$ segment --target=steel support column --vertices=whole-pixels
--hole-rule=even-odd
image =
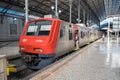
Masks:
[[[69,18],[69,22],[71,25],[72,21],[72,18],[71,20],[72,16],[72,0],[69,0],[70,11],[69,16],[70,14]]]
[[[55,15],[57,19],[58,17],[58,6],[57,8],[58,4],[58,2],[57,4],[58,0],[55,0]]]
[[[83,23],[85,23],[86,19],[85,20],[86,14],[85,8],[83,11]]]
[[[27,23],[28,19],[28,0],[25,0],[25,20]]]
[[[80,22],[80,0],[78,0],[78,25]]]

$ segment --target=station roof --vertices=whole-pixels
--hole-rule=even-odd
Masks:
[[[87,17],[91,16],[97,20],[100,21],[104,20],[108,15],[113,15],[120,14],[120,0],[80,0],[80,15],[84,15],[84,10],[85,12],[85,14],[89,16]],[[55,13],[51,10],[51,6],[55,6],[55,0],[28,0],[29,2],[29,14],[38,16],[43,17],[44,15],[53,14]],[[4,7],[5,9],[9,9],[22,12],[25,12],[25,0],[0,0],[0,7]],[[61,19],[68,21],[69,21],[69,1],[71,0],[58,0],[58,10],[59,8],[62,12],[59,15]],[[78,14],[78,0],[72,0],[72,22],[77,22]],[[82,16],[81,18],[83,18]]]

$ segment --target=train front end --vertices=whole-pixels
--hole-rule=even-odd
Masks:
[[[55,54],[56,47],[59,33],[60,27],[60,25],[61,21],[57,19],[49,18],[42,18],[33,20],[27,22],[25,26],[19,42],[19,47],[22,59],[23,59],[23,61],[27,67],[31,68],[32,69],[40,69],[53,62],[53,61]]]

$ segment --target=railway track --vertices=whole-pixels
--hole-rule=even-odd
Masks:
[[[26,77],[30,76],[30,75],[35,73],[38,71],[36,70],[37,71],[29,69],[24,65],[23,66],[22,61],[20,57],[21,56],[14,58],[13,59],[9,59],[9,63],[11,64],[15,64],[16,66],[17,72],[13,73],[10,73],[9,77],[8,75],[8,80],[27,80]],[[54,63],[53,63],[50,65],[54,64],[55,65],[55,62],[61,60],[62,59],[69,55],[70,54],[71,54],[76,51],[72,51],[58,58],[54,61]],[[45,69],[50,68],[50,66],[46,66],[48,67],[45,67]],[[40,70],[38,70],[42,72],[43,70],[44,72],[44,68]]]
[[[28,69],[27,68],[24,64],[23,66],[22,60],[20,56],[21,55],[16,55],[18,56],[11,57],[7,59],[8,63],[14,65],[17,71],[15,72],[9,72],[8,79],[9,80],[20,80],[27,75],[29,74],[26,73],[32,73],[28,71],[31,71]],[[24,74],[25,72],[26,74],[26,75]]]

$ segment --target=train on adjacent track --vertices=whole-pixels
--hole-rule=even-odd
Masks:
[[[71,24],[71,25],[67,22],[63,21],[59,19],[51,18],[38,18],[40,19],[36,19],[28,21],[25,25],[24,29],[20,38],[19,45],[20,53],[23,60],[23,61],[27,66],[28,67],[32,69],[40,69],[53,62],[54,60],[54,59],[71,51],[75,48],[74,34],[76,30],[78,30],[79,40],[79,47],[84,45],[97,39],[101,37],[101,32],[96,30],[94,30],[90,28],[84,27],[83,25],[75,24]]]

